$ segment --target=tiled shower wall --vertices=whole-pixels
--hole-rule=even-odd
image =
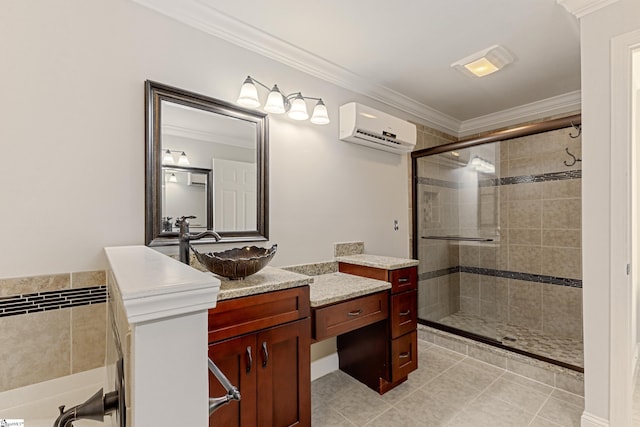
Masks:
[[[577,133],[572,127],[497,143],[484,155],[496,164],[496,175],[482,174],[474,182],[463,176],[460,165],[440,156],[420,158],[418,196],[419,238],[425,235],[453,235],[494,236],[494,242],[456,242],[421,239],[419,243],[420,263],[420,317],[435,321],[458,311],[475,315],[488,320],[496,320],[540,330],[558,336],[576,339],[582,339],[581,286],[581,182],[580,163],[572,164],[573,160],[565,151],[565,147],[579,159],[581,153],[580,138],[570,138]]]
[[[104,271],[91,271],[28,277],[0,279],[0,359],[6,368],[0,378],[0,392],[104,366],[105,362],[106,322],[106,288]]]

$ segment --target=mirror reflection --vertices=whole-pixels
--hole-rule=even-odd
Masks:
[[[183,216],[197,216],[189,222],[192,231],[215,230],[222,236],[222,241],[267,240],[266,207],[266,119],[265,114],[242,109],[223,102],[152,82],[147,82],[147,150],[147,245],[177,244],[176,218]]]
[[[162,232],[179,232],[174,220],[184,215],[184,212],[189,212],[197,218],[190,220],[190,229],[196,231],[203,231],[212,228],[211,191],[212,173],[211,169],[171,166],[163,165],[162,170],[163,177],[162,188]]]

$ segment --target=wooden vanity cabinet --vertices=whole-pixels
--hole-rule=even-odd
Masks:
[[[409,373],[417,369],[418,365],[417,338],[417,266],[390,270],[339,262],[339,272],[391,282],[392,286],[389,296],[389,321],[381,322],[338,336],[337,342],[340,361],[340,369],[382,394],[390,390],[407,379]]]
[[[209,356],[241,393],[241,401],[232,401],[216,410],[210,417],[209,427],[253,427],[257,426],[280,427],[290,426],[309,427],[311,422],[310,393],[310,330],[309,286],[296,288],[222,301],[213,309],[209,311]],[[210,372],[209,377],[209,397],[223,396],[227,392]]]

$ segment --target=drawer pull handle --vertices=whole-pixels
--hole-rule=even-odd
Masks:
[[[410,354],[409,352],[402,352],[404,353],[400,353],[399,358],[407,358],[411,355]]]
[[[358,310],[356,310],[348,312],[348,316],[357,316],[361,314],[362,314],[362,310],[360,309]]]
[[[251,346],[247,346],[246,351],[248,362],[246,369],[246,373],[250,373],[250,370],[251,372],[253,362],[252,357],[252,350]]]
[[[265,367],[266,367],[268,362],[269,356],[267,348],[267,344],[268,343],[264,342],[262,344],[263,357],[263,361],[262,366]]]
[[[407,311],[400,312],[399,315],[402,316],[407,316],[411,314],[411,310],[407,310]]]
[[[408,278],[399,278],[398,282],[401,283],[407,283],[411,280]]]

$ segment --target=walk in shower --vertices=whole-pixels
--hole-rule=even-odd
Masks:
[[[581,141],[580,115],[524,126],[478,138],[465,140],[422,150],[412,153],[413,211],[413,254],[419,261],[419,321],[423,324],[485,342],[580,371],[583,366],[581,248]]]

